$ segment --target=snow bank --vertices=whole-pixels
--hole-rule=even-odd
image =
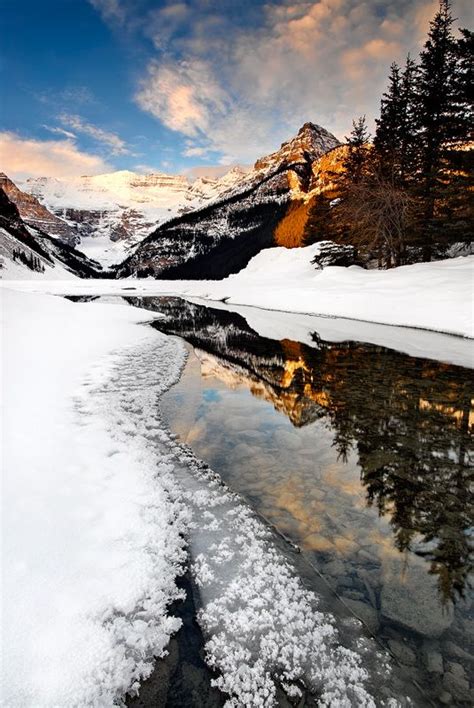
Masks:
[[[178,377],[184,354],[178,343],[139,323],[150,319],[150,313],[119,305],[75,304],[56,298],[6,291],[3,295],[3,434],[4,438],[3,521],[3,649],[2,698],[6,706],[110,706],[152,671],[153,656],[161,654],[180,621],[167,615],[168,604],[180,595],[174,580],[184,560],[183,537],[187,518],[166,463],[127,421],[136,396],[154,407],[157,388],[168,386]],[[163,370],[157,370],[155,389],[141,378],[136,357],[149,348],[159,352]],[[133,354],[134,367],[123,368],[124,354]]]
[[[388,271],[366,270],[356,267],[329,267],[320,272],[310,263],[320,247],[316,244],[305,248],[288,249],[282,248],[266,249],[253,258],[244,270],[221,281],[176,281],[131,279],[116,281],[82,281],[71,283],[23,283],[23,289],[37,289],[55,293],[136,294],[150,295],[171,294],[214,300],[225,300],[228,304],[247,305],[271,310],[355,319],[369,322],[425,329],[474,338],[474,321],[472,308],[474,256],[470,256],[400,267]]]
[[[349,268],[331,267],[316,272],[310,262],[319,248],[316,244],[307,248],[288,250],[281,248],[261,252],[249,264],[246,269],[219,284],[216,296],[228,291],[227,302],[257,306],[270,309],[351,318],[378,323],[414,327],[474,337],[474,321],[472,307],[474,257],[467,257],[401,267],[387,271],[367,270],[354,266]]]

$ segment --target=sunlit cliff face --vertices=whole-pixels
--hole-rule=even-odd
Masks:
[[[274,238],[276,245],[288,248],[300,247],[304,245],[304,237],[308,216],[314,197],[320,194],[326,194],[330,199],[337,198],[336,177],[343,172],[343,163],[348,151],[347,145],[338,145],[324,154],[316,158],[311,164],[311,174],[307,180],[302,180],[300,176],[294,172],[288,172],[288,184],[291,195],[291,199],[288,204],[286,212],[275,229]]]

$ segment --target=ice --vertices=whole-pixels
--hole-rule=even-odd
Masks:
[[[277,546],[272,532],[250,509],[241,498],[226,487],[215,473],[197,460],[189,449],[170,439],[176,461],[174,471],[182,487],[186,506],[191,512],[189,545],[192,562],[191,570],[199,595],[198,621],[206,638],[206,661],[219,674],[214,684],[229,696],[226,706],[276,706],[279,690],[294,696],[308,690],[317,697],[321,706],[376,706],[369,685],[372,681],[368,667],[377,672],[379,681],[389,683],[390,663],[374,642],[362,637],[359,622],[350,620],[357,628],[352,639],[347,636],[343,646],[333,614],[319,609],[318,595],[305,587],[295,567]],[[386,705],[383,698],[378,700],[378,705]],[[393,705],[403,705],[393,698]]]

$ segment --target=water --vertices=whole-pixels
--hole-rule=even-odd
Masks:
[[[262,338],[237,313],[190,304],[176,298],[143,299],[140,304],[166,315],[156,326],[163,331],[182,337],[190,346],[190,356],[181,380],[161,400],[168,426],[272,524],[301,548],[305,559],[314,566],[339,598],[358,616],[437,705],[473,705],[472,689],[473,645],[472,593],[469,582],[472,569],[472,481],[473,453],[471,443],[473,375],[469,369],[411,356],[387,348],[353,341],[337,343],[326,341],[315,331],[303,342]]]

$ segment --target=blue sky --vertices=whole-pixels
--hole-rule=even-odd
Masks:
[[[11,175],[46,174],[60,177],[119,169],[180,172],[199,166],[220,166],[252,162],[260,155],[276,149],[283,140],[292,136],[307,119],[321,124],[341,138],[349,131],[352,117],[365,113],[373,119],[392,59],[402,60],[408,51],[417,55],[437,0],[365,0],[237,0],[44,0],[2,1],[2,167]],[[457,0],[455,10],[460,25],[472,25],[472,10],[467,0]]]

